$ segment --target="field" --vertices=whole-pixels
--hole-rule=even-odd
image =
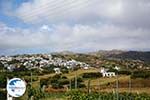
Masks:
[[[84,83],[87,87],[88,84],[88,80],[90,80],[90,86],[94,88],[94,87],[98,86],[99,87],[100,85],[101,90],[100,90],[101,92],[106,91],[110,92],[115,90],[116,80],[117,80],[116,77],[109,77],[111,78],[104,77],[106,78],[101,77],[100,78],[90,79],[86,79],[85,78]],[[140,92],[150,93],[150,88],[142,86],[140,85],[143,83],[148,82],[149,84],[149,80],[141,79],[132,79],[131,82],[131,92],[133,92],[142,93]],[[122,76],[118,76],[118,79],[121,84],[120,85],[119,91],[122,92],[129,92],[129,86],[128,88],[129,84],[130,76],[124,75],[120,75]],[[67,74],[63,74],[63,76],[65,76],[69,79],[71,79],[75,77],[77,73],[77,77],[82,77],[80,76],[84,73],[97,72],[99,72],[99,70],[95,68],[92,68],[88,70],[80,69],[76,71],[70,72]],[[54,74],[46,74],[48,75],[38,76],[39,78],[39,80],[35,82],[33,82],[33,85],[34,87],[38,86],[40,78],[41,79],[46,78],[56,75]],[[138,86],[136,87],[133,85],[137,85],[138,83]],[[125,84],[125,86],[121,86],[123,85]],[[112,86],[113,85],[115,86]]]
[[[119,75],[118,77],[119,85],[118,92],[121,93],[133,93],[137,94],[146,93],[150,95],[150,87],[144,86],[143,83],[145,84],[147,82],[149,83],[150,80],[140,79],[132,79],[131,81],[131,85],[129,88],[129,84],[130,76],[124,75]],[[117,78],[115,77],[107,78],[99,77],[101,78],[84,79],[83,83],[88,87],[88,83],[90,79],[90,93],[100,92],[101,93],[105,92],[108,93],[116,93],[116,82]],[[69,91],[70,91],[70,87],[68,90],[64,89],[65,92],[60,93],[58,89],[57,93],[48,92],[48,96],[41,100],[66,100],[65,94]],[[71,79],[75,77],[77,74],[77,77],[82,77],[80,76],[84,73],[99,72],[99,70],[95,68],[92,68],[88,70],[80,69],[76,71],[70,72],[67,74],[63,74],[63,76],[65,76],[69,79]],[[34,88],[36,88],[38,87],[40,83],[40,79],[46,79],[46,78],[54,76],[56,74],[46,74],[48,75],[38,76],[38,81],[33,82],[32,84]],[[87,88],[82,88],[84,89],[77,89],[86,92],[88,91]]]
[[[28,86],[27,85],[27,90],[23,97],[19,97],[21,98],[16,98],[16,100],[26,100],[30,97],[27,96],[30,94],[34,97],[40,97],[35,99],[36,100],[97,100],[97,98],[104,98],[100,100],[108,100],[105,98],[109,98],[110,100],[114,99],[115,100],[117,91],[118,91],[119,95],[119,98],[131,97],[134,98],[150,98],[150,80],[148,79],[137,78],[133,79],[134,78],[131,79],[129,75],[118,75],[118,77],[109,77],[111,78],[103,77],[84,78],[83,77],[82,75],[85,73],[95,73],[99,72],[99,69],[95,68],[91,68],[87,70],[81,69],[79,69],[75,71],[70,71],[69,73],[61,74],[61,76],[63,76],[67,77],[68,80],[72,80],[73,79],[77,76],[77,78],[82,78],[83,81],[80,83],[85,84],[86,87],[74,89],[73,87],[63,88],[58,88],[56,89],[51,87],[51,84],[45,87],[45,93],[40,86],[40,80],[52,78],[53,77],[57,75],[55,73],[40,75],[32,75],[32,80],[33,78],[32,84],[32,88],[31,88]],[[96,98],[94,99],[70,99],[73,98],[86,98],[84,97],[91,98]],[[31,76],[22,76],[25,78],[31,78]],[[116,88],[117,86],[116,84],[117,80],[118,78],[118,89]],[[31,83],[29,80],[28,85],[29,85]],[[82,97],[78,97],[79,94]],[[143,99],[144,100],[150,100],[148,99]],[[137,99],[137,100],[141,100],[141,99]],[[127,99],[126,99],[124,100],[129,100]]]

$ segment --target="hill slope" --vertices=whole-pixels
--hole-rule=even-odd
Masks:
[[[88,54],[93,55],[94,55],[106,58],[112,58],[119,59],[123,59],[126,60],[124,59],[133,60],[139,60],[150,63],[150,52],[149,51],[145,52],[137,51],[126,51],[116,50],[112,50],[110,51],[101,51],[90,53]]]

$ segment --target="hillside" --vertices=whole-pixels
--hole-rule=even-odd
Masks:
[[[93,55],[103,57],[107,57],[107,56],[120,54],[125,52],[126,51],[118,50],[99,50],[99,51],[87,53],[90,55]]]
[[[143,52],[131,51],[127,51],[129,52],[125,52],[118,54],[113,54],[106,57],[111,58],[116,58],[123,59],[136,60],[140,60],[145,62],[150,63],[150,52]]]
[[[145,52],[139,51],[126,51],[116,50],[112,50],[110,51],[101,51],[90,53],[88,54],[92,55],[96,55],[104,58],[109,58],[107,59],[112,58],[116,59],[129,60],[140,60],[145,62],[150,63],[150,52],[149,51]]]

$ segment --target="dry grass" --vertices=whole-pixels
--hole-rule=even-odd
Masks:
[[[106,78],[102,78],[104,77],[96,79],[91,79],[91,86],[94,85],[105,85],[109,83],[115,82],[117,80],[116,77]],[[119,76],[118,79],[120,81],[125,81],[129,80],[129,76]],[[87,86],[88,81],[89,80],[85,80],[84,82]]]
[[[92,68],[88,70],[80,69],[76,71],[70,72],[67,74],[62,74],[65,76],[69,79],[71,79],[75,77],[75,76],[77,72],[77,76],[83,73],[97,72],[99,71],[95,68]],[[54,73],[50,74],[49,74],[38,76],[38,78],[39,80],[32,83],[33,85],[31,86],[35,87],[39,87],[40,81],[40,79],[42,79],[54,76],[56,74]]]
[[[115,90],[114,86],[108,86],[109,83],[115,83],[116,81],[116,77],[106,78],[100,77],[102,78],[93,79],[89,79],[91,80],[91,84],[90,84],[94,91],[95,86],[100,86],[98,85],[103,86],[105,87],[100,89],[102,90],[100,91],[105,92],[114,92]],[[77,72],[77,76],[78,76],[84,73],[97,72],[99,72],[99,70],[95,68],[92,68],[88,70],[80,69],[76,71],[70,72],[67,74],[63,74],[63,76],[65,76],[69,79],[71,79],[75,77],[75,76]],[[135,87],[131,89],[131,92],[138,93],[144,93],[142,92],[149,93],[150,95],[150,87],[146,88],[135,88]],[[45,78],[47,78],[55,75],[55,73],[51,74],[49,74],[41,76],[39,76],[39,80],[37,81],[33,82],[33,86],[36,87],[40,86],[39,85],[40,79]],[[126,82],[126,84],[128,84],[127,82],[129,82],[130,76],[122,76],[124,75],[118,77],[119,82]],[[129,92],[129,88],[128,87],[126,88],[119,88],[119,92]],[[87,87],[88,83],[88,79],[85,79],[84,82],[84,83]],[[132,80],[135,81],[137,80]]]
[[[118,89],[119,93],[126,92],[138,93],[138,94],[142,93],[146,93],[150,94],[150,88],[131,88],[131,91],[129,91],[129,88],[120,88]],[[115,92],[116,90],[116,88],[109,88],[105,89],[101,89],[100,92]]]
[[[93,72],[97,72],[99,71],[95,68],[92,68],[87,70],[82,69],[76,70],[78,71],[69,72],[68,74],[64,74],[65,77],[66,75],[68,79],[69,78],[70,79],[75,77],[77,72],[77,76],[81,75],[80,74]]]
[[[53,74],[48,74],[39,76],[38,75],[39,79],[51,77],[55,75],[55,73],[51,73]]]

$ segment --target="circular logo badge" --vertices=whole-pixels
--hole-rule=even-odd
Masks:
[[[7,91],[10,96],[14,97],[18,97],[22,96],[25,92],[26,88],[26,84],[25,81],[24,81],[19,78],[12,78],[14,79],[10,79],[7,84]]]

